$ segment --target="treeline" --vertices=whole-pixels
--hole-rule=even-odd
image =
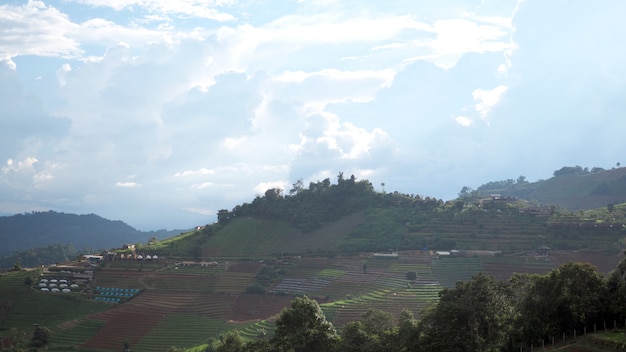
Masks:
[[[418,196],[405,195],[397,193],[387,194],[376,192],[370,182],[366,180],[357,180],[353,174],[350,178],[344,178],[343,173],[338,173],[336,184],[332,184],[329,178],[315,182],[310,182],[307,189],[301,180],[297,181],[286,196],[282,189],[275,188],[267,190],[263,196],[258,196],[250,203],[235,206],[231,211],[220,209],[217,215],[218,224],[224,225],[236,218],[249,216],[286,221],[298,229],[305,231],[311,231],[321,227],[323,223],[333,221],[367,208],[391,204],[399,205],[409,202],[419,202],[435,207],[443,202],[436,199],[427,198],[423,200]]]
[[[587,167],[582,167],[577,165],[573,167],[565,166],[558,170],[554,170],[553,176],[556,177],[567,175],[583,175],[605,171],[606,170],[600,167],[595,167],[591,168],[591,170]]]
[[[560,340],[563,334],[580,336],[585,332],[600,330],[617,322],[622,323],[626,317],[626,260],[622,260],[616,269],[606,277],[588,263],[569,262],[546,274],[516,274],[506,283],[480,273],[467,282],[458,282],[455,288],[441,290],[439,302],[425,311],[418,322],[409,311],[404,311],[396,322],[389,313],[373,310],[364,313],[359,320],[348,323],[338,332],[325,317],[317,302],[306,297],[296,297],[275,322],[275,330],[273,336],[265,336],[265,331],[259,331],[259,339],[244,344],[237,331],[231,332],[217,340],[212,339],[205,350],[218,352],[279,351],[369,352],[380,351],[398,352],[413,351],[517,351],[533,346],[537,347]]]
[[[0,257],[0,269],[4,269],[13,267],[16,265],[24,267],[34,267],[57,263],[63,263],[74,259],[79,253],[72,244],[55,244],[47,246],[32,248],[27,250],[15,252],[8,256],[4,256]],[[87,253],[88,249],[83,249],[81,253]]]

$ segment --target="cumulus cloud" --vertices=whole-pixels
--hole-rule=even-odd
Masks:
[[[68,16],[52,6],[47,6],[43,1],[31,0],[22,5],[5,4],[0,6],[0,57],[14,57],[18,55],[61,56],[75,57],[82,53],[79,42],[67,35],[77,30],[78,25],[71,22]]]
[[[472,95],[476,102],[475,109],[479,113],[480,117],[488,123],[488,115],[493,108],[493,107],[497,105],[506,91],[508,87],[504,85],[500,85],[494,89],[488,90],[478,89],[474,90]]]
[[[77,0],[48,5],[38,1],[0,7],[0,83],[0,160],[13,160],[3,167],[0,205],[30,204],[68,211],[86,209],[148,228],[180,226],[173,223],[200,223],[216,209],[229,208],[278,185],[283,188],[301,178],[311,182],[343,172],[397,190],[445,198],[456,195],[458,189],[525,173],[522,166],[537,149],[528,143],[528,135],[546,151],[540,158],[558,160],[558,165],[543,166],[543,177],[562,164],[562,155],[585,154],[574,145],[582,134],[609,159],[616,148],[601,140],[615,141],[621,122],[611,118],[623,109],[624,50],[613,42],[625,33],[616,8],[578,4],[563,9],[563,5],[512,1],[383,3],[358,1],[324,2],[290,2],[279,5],[223,1],[105,0]],[[9,179],[21,162],[27,177]],[[564,126],[563,137],[538,133]],[[130,210],[119,211],[121,198]]]
[[[289,182],[287,181],[270,181],[266,182],[261,182],[255,186],[254,190],[256,194],[261,195],[263,195],[267,190],[272,189],[280,189],[284,191],[289,184]]]
[[[16,163],[12,159],[8,159],[6,163],[6,167],[3,167],[2,170],[5,173],[11,172],[30,171],[34,171],[34,165],[39,161],[33,157],[28,157],[23,160]]]
[[[455,119],[455,120],[459,125],[467,127],[471,125],[473,122],[474,121],[470,118],[465,116],[457,116]]]

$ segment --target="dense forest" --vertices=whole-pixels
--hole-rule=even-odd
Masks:
[[[309,231],[319,228],[323,223],[335,220],[363,209],[381,204],[382,199],[381,194],[375,192],[371,183],[366,180],[357,181],[353,174],[348,180],[344,178],[343,173],[339,173],[336,184],[332,184],[329,178],[315,182],[311,182],[306,189],[302,180],[298,180],[293,186],[288,195],[283,195],[283,190],[276,188],[267,190],[263,196],[258,196],[251,202],[236,206],[230,211],[223,209],[218,212],[217,219],[219,224],[224,225],[236,218],[241,217],[251,216],[288,221],[294,226],[304,231]]]

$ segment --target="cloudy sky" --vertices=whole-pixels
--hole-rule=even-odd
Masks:
[[[386,190],[453,200],[464,185],[475,188],[487,182],[524,176],[531,181],[547,178],[564,165],[610,168],[626,160],[626,26],[624,1],[460,0],[433,1],[299,0],[3,0],[0,4],[0,213],[7,214],[39,210],[97,214],[144,230],[185,228],[214,221],[217,210],[246,202],[273,186],[289,190],[298,178],[307,183],[330,177],[334,184],[338,172],[370,180],[379,191],[384,181]]]

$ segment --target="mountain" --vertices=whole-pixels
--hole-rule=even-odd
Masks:
[[[626,202],[626,167],[617,168],[606,170],[596,167],[590,169],[579,166],[570,167],[566,166],[555,171],[552,178],[535,182],[527,182],[522,175],[516,180],[511,179],[500,181],[490,182],[479,187],[474,191],[464,187],[460,195],[465,196],[487,197],[493,194],[499,194],[504,197],[513,197],[546,206],[557,206],[564,209],[573,210],[584,210],[605,207],[610,204],[617,204]]]
[[[171,236],[181,231],[159,231],[145,232],[139,231],[121,221],[114,221],[106,219],[94,214],[79,215],[48,211],[19,214],[10,216],[0,217],[0,256],[5,256],[17,251],[21,251],[32,248],[37,248],[57,244],[71,244],[75,249],[90,248],[110,248],[119,247],[126,243],[145,242],[152,237],[163,238]]]

